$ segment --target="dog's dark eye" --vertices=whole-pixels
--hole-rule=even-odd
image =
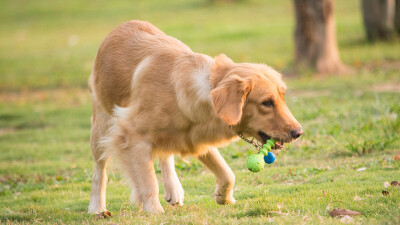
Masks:
[[[274,105],[274,104],[273,100],[266,100],[268,101],[263,101],[262,104],[263,106],[268,107],[273,107]]]

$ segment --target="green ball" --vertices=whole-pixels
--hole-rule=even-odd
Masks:
[[[254,154],[250,156],[247,161],[247,168],[252,172],[257,172],[261,171],[264,167],[265,164],[264,159],[264,155],[262,154]]]

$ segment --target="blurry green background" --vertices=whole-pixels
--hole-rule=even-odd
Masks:
[[[90,130],[91,102],[86,85],[99,44],[114,27],[128,20],[135,19],[149,21],[166,33],[181,40],[195,51],[214,56],[223,52],[237,62],[247,61],[268,64],[283,72],[292,71],[294,55],[294,10],[292,1],[263,1],[249,0],[232,3],[213,3],[207,0],[93,1],[38,0],[34,1],[0,1],[0,222],[25,223],[130,223],[214,224],[317,223],[336,224],[342,221],[329,217],[329,210],[338,207],[361,211],[363,216],[354,219],[353,223],[376,224],[387,223],[400,224],[400,196],[398,188],[385,188],[382,183],[400,179],[400,163],[394,157],[400,153],[400,42],[397,38],[388,42],[367,43],[365,39],[359,1],[337,0],[335,11],[339,49],[342,61],[355,69],[351,74],[325,77],[315,76],[309,71],[300,72],[296,77],[284,77],[289,87],[286,102],[305,130],[303,137],[278,154],[276,162],[257,174],[249,173],[245,167],[247,155],[254,152],[251,146],[240,141],[220,150],[237,176],[234,196],[237,200],[236,205],[218,206],[210,196],[214,188],[214,176],[194,158],[190,166],[177,158],[177,170],[185,191],[185,207],[170,207],[162,200],[163,190],[160,178],[160,198],[167,213],[156,217],[147,215],[128,203],[130,190],[114,165],[111,164],[107,196],[108,208],[114,215],[112,219],[99,221],[95,216],[86,214],[90,194],[92,162],[89,140]],[[390,194],[384,197],[381,190],[387,190]]]
[[[1,89],[16,90],[23,88],[42,88],[86,86],[88,76],[99,44],[112,29],[123,22],[133,19],[149,21],[168,34],[181,40],[195,51],[214,56],[222,52],[227,54],[236,61],[246,61],[267,63],[279,69],[290,67],[294,52],[293,46],[294,10],[291,1],[242,1],[238,3],[212,4],[206,0],[136,1],[50,1],[46,0],[28,1],[17,0],[13,1],[3,1],[0,11],[1,28],[0,50],[0,59]],[[365,42],[359,3],[358,1],[337,1],[336,14],[339,49],[344,62],[357,65],[362,62],[400,59],[400,42],[370,45]]]

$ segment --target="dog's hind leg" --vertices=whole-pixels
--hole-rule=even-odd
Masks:
[[[172,155],[166,158],[160,157],[160,165],[163,178],[164,188],[165,193],[164,198],[169,204],[174,205],[183,205],[184,195],[184,191],[175,170],[174,160],[174,156]]]
[[[104,150],[100,144],[99,140],[104,137],[105,133],[107,132],[111,125],[111,116],[106,113],[103,109],[101,105],[93,97],[93,115],[92,119],[91,140],[91,145],[94,162],[94,169],[92,181],[92,187],[90,199],[89,210],[88,208],[89,213],[99,213],[107,211],[106,208],[106,194],[107,176],[106,171],[107,161],[107,157],[103,157]]]
[[[158,197],[159,189],[152,158],[152,148],[151,144],[144,141],[135,141],[140,138],[131,141],[135,144],[128,144],[123,147],[117,149],[117,155],[121,164],[121,166],[127,176],[130,180],[132,185],[132,193],[131,200],[140,204],[143,204],[144,211],[152,213],[160,213],[164,212]],[[122,134],[119,137],[123,142],[130,138],[124,135],[128,134]]]
[[[216,182],[217,186],[214,194],[216,202],[219,204],[234,204],[235,200],[233,197],[233,186],[235,181],[235,177],[232,171],[225,161],[216,148],[211,147],[206,154],[200,156],[197,158],[213,172],[216,177]]]

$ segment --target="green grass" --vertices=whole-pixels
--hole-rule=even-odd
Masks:
[[[294,23],[292,2],[248,0],[233,4],[210,4],[208,0],[136,1],[25,1],[2,1],[0,12],[0,223],[16,223],[129,224],[135,223],[204,224],[301,224],[341,224],[340,220],[329,217],[329,211],[337,207],[360,211],[363,215],[354,219],[353,224],[400,224],[400,188],[383,188],[384,181],[400,180],[400,162],[393,159],[400,153],[400,79],[399,75],[400,41],[370,44],[365,42],[358,1],[337,0],[336,14],[339,47],[342,59],[347,64],[356,68],[356,72],[348,76],[314,77],[308,73],[296,78],[285,78],[289,88],[287,103],[305,130],[303,137],[278,154],[276,162],[257,174],[249,173],[245,166],[247,155],[255,151],[247,143],[239,142],[222,149],[222,154],[236,174],[235,197],[236,205],[218,206],[210,196],[214,189],[214,176],[194,158],[190,166],[177,158],[176,167],[185,192],[185,206],[170,208],[162,198],[163,194],[158,163],[156,169],[160,184],[160,198],[166,212],[160,216],[148,215],[128,203],[130,191],[115,165],[110,167],[107,197],[108,209],[114,214],[112,219],[98,220],[87,212],[91,185],[92,161],[89,141],[91,105],[86,84],[97,49],[102,40],[113,27],[132,18],[150,21],[167,33],[185,42],[195,51],[213,55],[223,52],[235,60],[267,63],[281,70],[291,69],[293,58],[293,31]],[[381,190],[386,190],[391,193],[384,197]],[[365,171],[356,171],[365,166]]]

